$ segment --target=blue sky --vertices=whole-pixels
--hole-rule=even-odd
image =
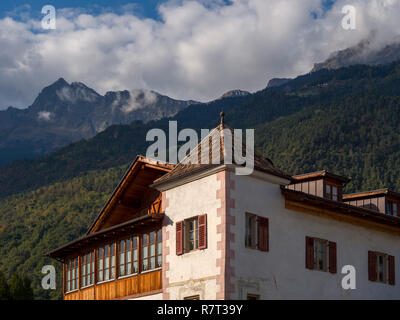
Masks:
[[[88,12],[95,13],[101,8],[106,8],[118,11],[121,7],[134,4],[136,14],[141,16],[153,18],[158,18],[157,11],[157,7],[159,3],[166,2],[163,0],[142,0],[138,1],[126,0],[112,0],[114,1],[106,0],[36,0],[32,1],[22,0],[0,0],[0,17],[8,16],[10,12],[15,12],[15,10],[21,11],[25,5],[29,5],[31,9],[31,15],[41,15],[41,8],[45,5],[52,5],[58,8],[84,8],[88,10]]]

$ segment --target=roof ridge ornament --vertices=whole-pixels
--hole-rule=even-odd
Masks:
[[[220,112],[220,123],[223,128],[224,125],[224,120],[225,114],[223,110]]]

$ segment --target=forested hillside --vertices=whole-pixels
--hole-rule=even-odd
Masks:
[[[32,279],[32,287],[36,299],[61,298],[61,264],[53,260],[43,256],[43,254],[84,234],[114,189],[126,170],[127,165],[102,171],[94,171],[77,178],[43,187],[33,191],[12,196],[0,201],[0,268],[9,279],[15,271]],[[57,290],[46,291],[41,288],[42,266],[51,264],[57,267]]]

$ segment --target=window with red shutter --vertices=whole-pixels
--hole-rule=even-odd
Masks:
[[[261,251],[269,251],[269,222],[267,218],[262,217],[258,216],[260,217],[257,217],[258,227],[257,229],[258,233],[258,249]]]
[[[311,270],[314,269],[314,239],[310,237],[306,236],[306,268]]]
[[[180,221],[176,223],[176,254],[178,255],[182,255],[183,253],[183,221]]]
[[[337,273],[337,251],[336,247],[337,247],[335,242],[329,242],[329,272],[332,273]]]
[[[371,251],[369,251],[368,254],[368,270],[369,280],[372,281],[376,281],[376,253]]]
[[[205,213],[204,215],[200,215],[198,218],[198,238],[199,236],[198,243],[198,248],[201,249],[206,249],[207,247],[207,216]]]
[[[389,272],[389,277],[388,281],[390,285],[395,285],[395,257],[390,255],[388,256]]]

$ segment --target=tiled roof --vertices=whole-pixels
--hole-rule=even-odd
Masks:
[[[305,180],[310,180],[317,179],[323,177],[331,178],[340,181],[344,183],[348,183],[352,180],[347,177],[338,175],[332,173],[325,170],[320,170],[322,171],[319,171],[308,173],[293,176],[292,179],[293,177],[294,182],[297,182]]]
[[[386,195],[398,198],[400,198],[400,193],[393,191],[390,190],[386,188],[384,189],[375,190],[359,192],[350,194],[344,194],[343,196],[343,200],[350,200],[363,198],[367,198]]]
[[[181,162],[177,164],[173,170],[158,179],[154,183],[154,185],[158,185],[168,181],[175,180],[193,173],[224,164],[230,164],[243,165],[236,162],[234,155],[234,146],[242,144],[242,150],[244,157],[246,154],[246,145],[241,139],[234,136],[232,128],[224,124],[220,124],[207,135]],[[271,160],[265,158],[254,149],[254,169],[275,175],[290,180],[291,176],[274,166]],[[232,143],[232,139],[224,139],[229,135],[234,138],[234,143]]]

